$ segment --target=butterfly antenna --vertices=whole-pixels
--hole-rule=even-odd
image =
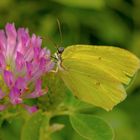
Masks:
[[[60,35],[60,46],[63,42],[62,33],[60,21],[57,17],[57,22]]]
[[[56,46],[55,47],[58,51],[58,47],[56,43],[48,36],[44,37],[42,37],[42,39],[46,39],[54,45],[52,46]]]

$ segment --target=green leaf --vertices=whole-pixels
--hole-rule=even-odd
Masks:
[[[41,109],[49,111],[49,110],[53,111],[51,110],[56,110],[56,109],[59,105],[60,104],[62,103],[65,98],[66,87],[64,83],[61,78],[56,74],[58,73],[49,73],[47,76],[42,78],[44,88],[48,87],[48,92],[45,96],[41,96],[38,100],[38,105],[40,109],[41,107]]]
[[[72,114],[70,117],[70,121],[72,125],[72,126],[75,130],[80,135],[89,140],[112,140],[113,138],[113,134],[112,130],[106,122],[99,118],[95,116],[82,114]]]
[[[120,110],[120,109],[117,108],[113,110],[110,113],[103,111],[98,112],[96,115],[100,115],[100,117],[101,117],[109,123],[112,127],[115,133],[115,140],[137,140],[137,138],[135,136],[135,132],[136,132],[133,127],[132,124],[133,124],[129,114],[125,113],[127,112],[127,109],[125,109],[125,111]],[[132,112],[135,114],[137,113],[138,114],[134,116],[139,116],[137,111],[136,113]],[[131,107],[131,106],[135,103],[131,104],[130,109]],[[139,125],[138,121],[137,124]],[[135,110],[137,110],[136,107]],[[133,101],[132,97],[131,98]],[[140,129],[135,129],[138,130]],[[138,120],[137,118],[136,120]],[[135,101],[136,103],[136,100]],[[134,108],[133,109],[134,111]],[[136,125],[135,126],[136,128]]]
[[[13,118],[12,118],[8,120],[4,120],[2,124],[1,123],[0,132],[0,140],[19,140],[20,138],[20,136],[23,124],[24,124],[24,119],[21,117],[15,117]]]
[[[39,140],[49,140],[50,134],[52,132],[49,132],[49,122],[50,118],[46,115],[44,115],[41,126],[40,127],[40,133]]]
[[[69,121],[69,117],[65,115],[66,116],[56,116],[56,117],[52,119],[52,123],[55,124],[53,123],[57,124],[56,123],[60,124],[64,124],[65,127],[60,131],[55,131],[57,132],[52,133],[51,138],[51,140],[73,140],[73,133],[75,133],[75,132],[72,127]]]
[[[22,133],[21,136],[21,140],[39,140],[40,132],[40,127],[41,127],[44,116],[42,113],[43,112],[38,111],[40,112],[38,112],[34,114],[28,119],[23,127]]]
[[[72,93],[70,92],[72,91],[67,91],[65,102],[64,102],[67,107],[68,108],[70,112],[75,112],[80,113],[78,112],[82,113],[87,114],[85,113],[90,113],[90,114],[95,112],[96,110],[95,106],[92,105],[82,101],[74,97]]]

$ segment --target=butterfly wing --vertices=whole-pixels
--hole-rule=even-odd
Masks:
[[[128,85],[132,77],[140,67],[140,60],[134,55],[128,51],[126,50],[115,47],[98,46],[84,45],[74,45],[66,48],[62,55],[62,62],[61,64],[63,68],[63,70],[59,70],[59,73],[62,78],[67,86],[74,94],[76,96],[80,99],[91,104],[101,107],[107,110],[112,110],[113,106],[125,99],[126,95],[124,85]]]

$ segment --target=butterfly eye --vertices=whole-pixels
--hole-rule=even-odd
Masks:
[[[63,47],[59,47],[58,49],[58,53],[62,54],[61,53],[65,50],[64,49]]]

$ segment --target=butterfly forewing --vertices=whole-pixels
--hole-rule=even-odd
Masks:
[[[123,84],[128,85],[131,79],[131,78],[134,74],[139,68],[140,66],[140,62],[138,58],[134,55],[128,51],[119,48],[113,47],[98,46],[80,45],[76,45],[66,48],[62,55],[62,63],[61,63],[64,68],[64,70],[60,70],[59,72],[62,78],[68,87],[74,94],[76,96],[80,99],[84,101],[103,108],[107,110],[111,110],[113,106],[117,104],[121,101],[126,97],[126,93]]]

